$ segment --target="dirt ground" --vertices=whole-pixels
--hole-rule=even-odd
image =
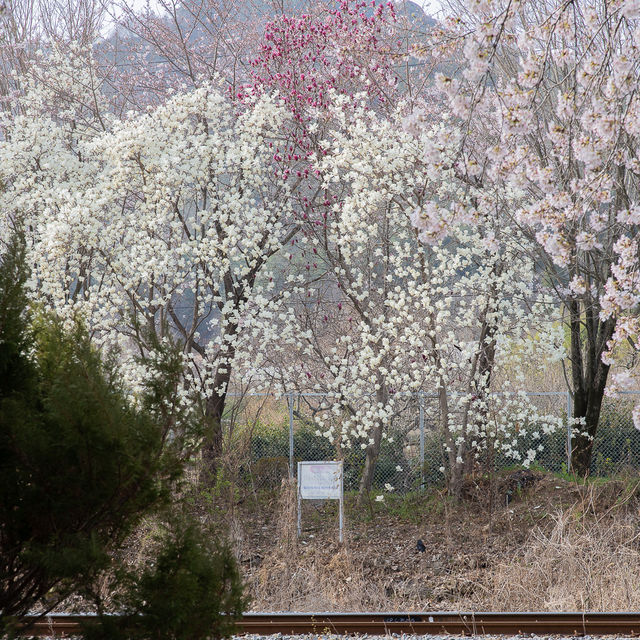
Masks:
[[[640,605],[639,477],[627,477],[602,483],[578,483],[535,472],[512,472],[491,481],[469,480],[462,504],[451,501],[442,491],[404,497],[387,495],[383,503],[375,502],[358,511],[349,499],[346,510],[344,544],[338,544],[337,503],[304,503],[301,538],[297,538],[295,491],[286,487],[279,495],[241,503],[233,515],[230,533],[255,611],[390,610],[567,610],[579,608],[622,610]],[[417,549],[417,540],[423,541],[424,552]]]

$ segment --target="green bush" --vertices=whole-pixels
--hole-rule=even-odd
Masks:
[[[520,453],[520,460],[504,454],[499,448],[494,454],[494,467],[496,471],[517,466],[527,458],[527,451],[542,446],[542,451],[537,451],[534,461],[537,467],[553,472],[561,472],[567,460],[567,429],[563,426],[548,434],[538,428],[539,438],[534,438],[531,434],[537,430],[533,425],[528,425],[527,430],[527,436],[518,435],[517,444],[514,449]],[[482,459],[487,459],[485,452]]]
[[[132,407],[120,387],[114,366],[103,363],[80,324],[69,333],[55,316],[42,314],[34,319],[26,306],[23,244],[17,235],[2,258],[0,273],[0,626],[9,624],[12,617],[23,615],[46,596],[49,607],[91,580],[110,564],[110,553],[131,531],[146,511],[168,502],[171,485],[180,473],[180,460],[173,449],[163,445],[170,423],[161,421],[150,404],[161,387],[165,401],[177,375],[173,362],[142,399],[140,408]]]
[[[255,485],[264,488],[274,489],[279,487],[283,479],[289,476],[289,462],[288,457],[280,456],[268,457],[260,458],[254,463],[252,473]]]
[[[634,428],[632,417],[633,399],[624,400],[605,398],[602,409],[595,439],[590,471],[591,476],[612,476],[623,468],[640,469],[640,432]],[[566,471],[567,459],[567,434],[566,427],[564,425],[551,434],[541,434],[539,441],[529,437],[519,439],[518,448],[524,458],[526,450],[541,443],[544,448],[537,454],[535,462],[538,468],[554,472]],[[499,454],[496,459],[496,469],[512,466],[517,461]]]
[[[605,398],[602,409],[595,440],[591,465],[591,475],[602,476],[609,476],[614,474],[622,468],[640,469],[640,432],[633,426],[632,413],[633,405],[637,398],[629,398],[625,400]]]
[[[631,415],[633,399],[625,400],[605,398],[594,446],[591,468],[591,474],[597,476],[609,476],[626,467],[640,470],[640,432],[634,428]],[[497,450],[493,452],[492,466],[496,470],[517,467],[527,456],[527,450],[543,445],[542,451],[538,451],[534,462],[537,468],[558,473],[566,469],[567,455],[566,414],[562,426],[547,435],[538,427],[539,437],[535,438],[531,435],[536,429],[534,424],[527,426],[528,436],[518,436],[516,449],[521,454],[520,461]],[[399,439],[390,444],[383,440],[374,476],[373,490],[381,490],[388,481],[399,492],[411,491],[420,487],[421,475],[418,461],[413,459],[408,467]],[[260,471],[255,478],[257,486],[262,486],[260,478],[267,475],[258,460],[289,460],[289,429],[285,423],[280,428],[269,431],[262,431],[252,439],[251,450],[252,468]],[[297,424],[294,436],[294,461],[335,459],[336,449],[325,437],[316,435],[314,426]],[[440,431],[428,429],[425,434],[425,455],[422,475],[426,485],[442,485],[445,481],[445,474],[439,469],[448,467]],[[344,490],[357,490],[365,458],[365,451],[355,444],[353,448],[344,450]],[[479,461],[483,469],[488,470],[486,452],[482,452]],[[265,481],[270,487],[278,483]],[[398,465],[403,471],[397,471]]]
[[[282,429],[263,432],[253,436],[251,440],[251,460],[256,461],[263,458],[268,458],[289,457],[289,439],[288,428],[284,427]]]
[[[183,443],[197,436],[196,423],[177,400],[183,373],[180,352],[155,343],[154,377],[133,405],[121,385],[114,359],[105,362],[93,347],[86,330],[77,322],[70,331],[53,314],[31,314],[24,291],[24,244],[17,234],[0,259],[0,633],[10,633],[17,620],[39,604],[48,611],[73,592],[94,597],[99,610],[103,607],[95,586],[98,577],[122,575],[116,553],[145,515],[168,509],[183,465]],[[229,550],[203,537],[195,525],[181,522],[169,530],[155,564],[142,572],[137,582],[125,574],[130,611],[141,614],[145,634],[150,638],[186,638],[181,629],[187,629],[190,638],[210,638],[228,634],[242,604],[237,570]],[[219,613],[228,611],[232,617],[222,619]]]
[[[115,599],[122,616],[117,618],[103,615],[97,625],[87,626],[84,636],[87,640],[213,640],[230,636],[247,603],[243,598],[241,580],[232,552],[228,546],[219,542],[216,535],[202,529],[200,524],[186,516],[175,518],[158,535],[159,548],[153,562],[140,572],[132,571],[126,572],[116,578],[116,587],[123,592]]]

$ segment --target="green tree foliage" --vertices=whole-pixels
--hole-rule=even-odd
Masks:
[[[26,392],[33,379],[33,366],[30,360],[24,356],[32,339],[28,326],[26,311],[27,303],[24,287],[27,274],[24,265],[24,244],[18,235],[14,235],[1,259],[0,272],[0,390],[2,399],[17,390]]]
[[[182,364],[179,353],[157,344],[156,374],[136,403],[131,403],[120,383],[114,360],[105,362],[91,344],[87,331],[79,323],[67,330],[55,315],[30,313],[25,294],[24,244],[19,233],[9,241],[0,261],[0,634],[10,628],[16,619],[39,604],[47,611],[73,592],[92,592],[91,586],[97,576],[107,571],[116,576],[114,553],[147,513],[170,506],[172,489],[182,470],[183,445],[194,433],[188,428],[190,421],[176,400],[181,381]],[[198,529],[191,525],[169,540],[152,569],[143,570],[138,587],[128,589],[131,611],[138,611],[153,622],[163,611],[177,616],[176,607],[190,597],[196,602],[185,615],[199,616],[205,625],[214,622],[222,606],[233,612],[243,605],[236,570],[228,551],[198,538]],[[191,638],[209,637],[195,632]]]
[[[85,640],[213,640],[231,635],[246,603],[243,597],[240,577],[234,557],[229,547],[218,542],[216,535],[203,529],[201,524],[187,514],[178,515],[174,513],[170,523],[161,528],[156,538],[157,548],[156,560],[141,572],[123,571],[113,579],[120,592],[116,600],[116,608],[123,614],[117,617],[102,615],[97,625],[86,627]]]

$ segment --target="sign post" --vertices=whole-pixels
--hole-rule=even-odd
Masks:
[[[337,499],[339,503],[339,541],[343,543],[343,525],[344,521],[343,510],[343,461],[306,461],[298,463],[298,519],[297,523],[298,535],[301,536],[301,508],[303,499]]]

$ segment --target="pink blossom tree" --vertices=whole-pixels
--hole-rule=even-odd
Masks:
[[[331,272],[323,303],[332,300],[320,315],[336,321],[346,303],[343,299],[345,281],[333,273],[342,259],[339,247],[335,243],[335,225],[341,217],[333,208],[339,197],[341,186],[326,185],[316,162],[328,153],[322,138],[336,125],[332,104],[340,98],[345,112],[354,112],[359,101],[358,92],[363,92],[372,108],[385,111],[396,103],[398,78],[394,68],[394,56],[399,52],[399,42],[393,39],[396,17],[393,4],[352,0],[343,0],[336,5],[313,4],[305,15],[280,15],[267,24],[261,47],[251,63],[251,80],[238,90],[237,97],[241,100],[267,92],[278,91],[291,115],[282,143],[274,148],[274,159],[280,167],[279,176],[291,184],[304,238],[312,244],[304,250],[309,252],[304,260],[312,278],[326,279],[318,273],[318,263]],[[384,416],[375,417],[371,441],[367,443],[367,453],[360,494],[361,498],[370,490],[383,432]],[[384,378],[373,371],[364,384],[372,388],[360,393],[375,393],[376,403],[384,406],[382,413],[391,411],[389,404],[389,390]],[[356,401],[354,394],[343,394],[341,402],[344,411],[363,418],[354,408]],[[367,324],[368,306],[357,305],[352,311],[360,322]],[[312,340],[320,351],[331,351],[335,346],[325,341]],[[318,371],[318,375],[329,380],[336,378],[335,371]],[[287,384],[294,383],[289,364],[285,364]],[[331,358],[320,356],[320,362],[332,369]],[[293,336],[302,329],[294,319]],[[315,369],[311,356],[307,369]],[[317,338],[319,326],[310,330]]]
[[[464,133],[455,165],[459,183],[490,191],[494,185],[505,184],[510,188],[507,206],[493,209],[505,213],[537,242],[535,258],[562,308],[570,340],[568,379],[573,399],[572,467],[577,474],[588,475],[592,450],[611,363],[611,347],[628,338],[637,345],[632,281],[636,270],[634,250],[638,227],[638,126],[640,110],[637,93],[639,14],[637,2],[570,2],[552,0],[496,3],[476,0],[449,4],[449,15],[433,42],[445,57],[455,55],[462,61],[457,72],[439,75],[437,81]],[[479,210],[479,216],[495,214]]]

